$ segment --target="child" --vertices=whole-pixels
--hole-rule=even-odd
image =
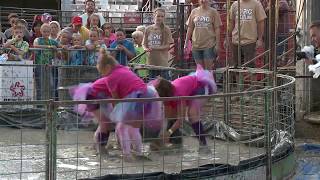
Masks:
[[[135,48],[137,56],[140,56],[138,55],[143,54],[140,58],[138,58],[135,62],[139,64],[146,64],[146,55],[144,50],[142,46],[143,34],[144,33],[140,31],[136,31],[132,33],[132,37],[135,45]],[[142,78],[146,78],[148,74],[147,75],[147,70],[138,70],[138,75]]]
[[[132,158],[130,150],[131,148],[131,143],[133,144],[137,153],[141,155],[142,151],[142,139],[139,130],[142,124],[149,130],[159,133],[162,126],[162,121],[161,104],[159,101],[153,102],[121,102],[116,104],[110,115],[110,119],[117,124],[116,129],[116,133],[122,148],[125,161],[130,161]],[[117,99],[136,98],[154,98],[158,97],[156,90],[151,86],[147,86],[144,82],[125,66],[119,65],[113,57],[108,55],[104,49],[102,49],[97,66],[99,72],[103,75],[107,75],[108,77],[106,84],[113,98]]]
[[[116,40],[116,36],[114,32],[113,34],[113,28],[111,24],[109,23],[104,23],[101,27],[102,30],[104,31],[103,36],[102,36],[105,43],[108,48],[110,47],[111,43],[112,43]]]
[[[43,65],[52,64],[56,58],[56,52],[57,54],[56,48],[61,47],[58,42],[54,40],[49,38],[51,30],[50,25],[48,24],[43,24],[40,29],[42,36],[35,39],[33,45],[36,48],[40,48],[43,50],[36,51],[35,54],[35,64],[37,65],[35,69],[35,76],[37,96],[37,100],[40,100],[47,97],[42,97],[43,94],[41,92],[43,89],[43,85],[47,82],[41,82],[45,79],[43,79],[45,73],[49,73],[42,67],[44,67]],[[56,73],[56,69],[51,72],[50,79],[50,89],[54,89],[52,97],[57,97],[57,90],[56,92],[58,80]]]
[[[55,21],[51,21],[49,25],[50,25],[51,29],[50,38],[56,40],[58,40],[58,36],[60,31],[61,31],[61,28],[59,22]]]
[[[14,53],[10,53],[8,57],[9,60],[21,60],[24,58],[24,54],[28,52],[29,48],[29,46],[28,42],[24,41],[23,40],[24,35],[23,33],[24,27],[22,26],[14,26],[13,29],[13,36],[14,38],[7,41],[4,45],[5,48],[11,48],[11,52],[13,52]]]
[[[198,64],[197,71],[193,74],[179,78],[171,82],[166,80],[162,78],[159,78],[153,82],[154,85],[158,92],[160,97],[185,96],[207,95],[216,93],[217,88],[212,74],[208,71],[203,70],[203,68]],[[173,116],[177,118],[176,122],[172,125],[164,135],[165,139],[168,139],[176,130],[180,128],[184,118],[187,110],[188,120],[192,122],[192,127],[200,142],[200,150],[208,150],[206,144],[207,146],[206,138],[205,138],[202,124],[200,118],[201,107],[205,104],[206,100],[204,99],[196,99],[192,100],[172,101],[165,103],[166,109],[172,110],[169,116]]]
[[[68,64],[69,54],[70,56],[68,49],[70,48],[71,44],[71,36],[72,36],[70,32],[65,30],[61,30],[58,36],[59,44],[61,45],[62,49],[63,50],[59,50],[58,55],[60,60],[63,60],[58,63],[63,64]]]
[[[162,126],[163,117],[161,111],[161,102],[120,102],[113,107],[112,112],[110,107],[103,108],[102,115],[100,118],[101,112],[96,110],[100,108],[96,106],[90,107],[82,106],[77,108],[77,111],[83,114],[87,111],[92,112],[100,121],[103,117],[105,122],[112,122],[117,124],[116,129],[116,133],[121,145],[123,151],[124,159],[130,162],[131,158],[131,145],[134,145],[138,154],[141,154],[142,150],[142,139],[139,130],[143,122],[143,124],[147,131],[152,131],[154,135],[159,133]],[[98,71],[103,77],[92,84],[96,84],[99,83],[99,86],[88,85],[85,87],[78,88],[74,92],[73,98],[77,100],[92,99],[99,99],[111,97],[115,99],[134,98],[154,98],[158,97],[156,90],[151,86],[147,86],[144,82],[125,66],[119,65],[117,61],[112,56],[108,55],[105,49],[100,49],[100,54],[97,66]],[[110,124],[104,123],[102,126],[99,122],[99,131],[104,133],[103,137],[104,145],[107,140]],[[87,91],[91,88],[95,89],[95,91]]]
[[[107,145],[109,137],[109,133],[112,128],[112,124],[110,120],[109,115],[113,109],[112,104],[80,104],[75,107],[75,111],[84,117],[84,121],[87,118],[93,117],[97,120],[99,125],[94,135],[94,147],[98,154],[102,154],[107,153],[105,146]],[[106,86],[107,76],[103,76],[103,77],[99,79],[92,83],[83,84],[76,87],[70,89],[70,93],[74,100],[84,100],[105,99],[110,98],[111,94]]]
[[[85,63],[85,51],[79,50],[80,49],[84,49],[83,42],[80,34],[76,33],[75,32],[72,36],[72,46],[70,48],[71,52],[70,53],[70,60],[69,64],[72,65],[84,65]]]
[[[130,40],[126,39],[126,33],[124,29],[119,28],[119,29],[116,30],[116,35],[117,39],[110,45],[110,49],[111,48],[117,49],[117,51],[112,51],[112,53],[111,53],[121,65],[127,66],[128,61],[132,59],[136,54],[135,49],[133,44]]]
[[[103,33],[103,30],[99,28],[101,27],[99,15],[97,14],[92,14],[89,18],[88,22],[89,20],[89,22],[86,27],[86,28],[90,30],[94,30],[98,31],[99,35],[99,37],[101,37]]]
[[[103,42],[99,41],[99,34],[97,30],[93,30],[92,28],[89,33],[89,40],[86,41],[85,45],[86,49],[90,51],[89,53],[88,51],[88,65],[96,65],[97,63],[98,54],[100,54],[96,51],[101,48],[106,49],[108,49],[107,48]]]
[[[147,54],[147,64],[150,65],[169,67],[168,59],[169,55],[168,51],[170,47],[170,43],[173,43],[172,35],[170,30],[169,27],[164,24],[165,10],[161,8],[157,8],[154,12],[154,24],[149,26],[146,28],[143,40],[143,45],[145,49],[148,53]],[[169,78],[169,74],[167,71],[163,72],[158,70],[153,70],[149,72],[152,79],[159,75],[167,79]]]

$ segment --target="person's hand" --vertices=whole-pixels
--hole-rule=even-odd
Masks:
[[[49,44],[48,48],[53,50],[57,50],[57,47],[55,46],[50,46]]]
[[[117,49],[121,51],[125,50],[125,47],[122,45],[120,43],[117,47]]]
[[[262,48],[263,47],[263,43],[262,39],[258,39],[256,43],[256,48]]]
[[[67,45],[63,45],[62,48],[62,49],[67,50],[68,50],[68,46]]]

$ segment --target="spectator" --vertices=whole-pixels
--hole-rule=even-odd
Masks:
[[[4,34],[4,32],[3,34],[1,30],[2,28],[0,23],[0,46],[1,46],[5,43],[7,38],[6,37]]]
[[[127,66],[128,60],[132,59],[136,54],[133,43],[130,41],[126,39],[126,34],[124,30],[120,28],[116,30],[116,35],[117,39],[110,45],[110,48],[115,48],[118,50],[110,53],[115,57],[115,59],[122,65]]]
[[[36,38],[34,41],[34,47],[37,48],[41,48],[42,50],[36,52],[35,55],[35,64],[37,65],[41,65],[52,64],[56,58],[56,50],[58,47],[62,47],[58,44],[58,42],[54,40],[49,38],[51,30],[50,25],[46,23],[42,25],[40,29],[41,33],[41,37]],[[58,78],[56,73],[58,69],[54,68],[53,68],[51,72],[49,72],[42,67],[44,66],[36,66],[35,69],[35,77],[36,91],[36,96],[37,100],[40,100],[47,97],[44,97],[41,91],[43,90],[43,84],[48,83],[42,80],[46,80],[43,77],[46,73],[50,73],[49,78],[50,76],[49,84],[50,88],[53,89],[53,93],[51,98],[53,97],[57,97],[57,93],[56,89],[57,89]]]
[[[72,37],[72,46],[70,48],[70,60],[69,64],[72,65],[84,65],[85,63],[85,52],[79,49],[84,49],[85,47],[83,45],[83,41],[80,34],[73,34]]]
[[[59,34],[61,30],[59,22],[55,21],[51,21],[50,24],[51,30],[50,35],[50,39],[58,40],[58,34]]]
[[[40,29],[42,25],[43,24],[41,20],[41,16],[39,15],[35,15],[34,18],[32,25],[31,33],[31,37],[29,41],[29,45],[32,46],[33,46],[34,40],[37,38],[42,36],[41,33]]]
[[[116,36],[114,32],[113,34],[113,28],[111,24],[109,23],[105,23],[101,26],[101,30],[102,29],[104,33],[103,33],[102,37],[107,47],[110,47],[111,43],[112,43],[116,40]]]
[[[70,27],[65,28],[64,30],[66,30],[70,32],[72,34],[76,33],[80,33],[81,37],[84,41],[88,40],[89,36],[89,30],[83,26],[82,25],[82,21],[81,17],[77,16],[76,16],[72,18],[72,26]]]
[[[9,15],[8,17],[11,27],[4,32],[5,35],[7,39],[12,39],[13,32],[13,28],[16,24],[17,25],[24,27],[23,31],[24,35],[24,41],[27,41],[28,42],[30,38],[30,34],[27,28],[28,26],[28,25],[26,21],[22,19],[18,19],[18,16],[15,14],[11,14],[11,16]]]
[[[85,3],[85,13],[80,16],[82,19],[82,24],[83,26],[87,26],[88,20],[88,19],[95,11],[95,1],[93,0],[86,0]],[[97,13],[98,17],[99,15],[100,23],[103,24],[105,23],[105,20],[103,16],[101,15],[103,14]]]
[[[147,52],[147,64],[150,65],[168,67],[169,65],[169,53],[168,51],[170,47],[170,44],[173,43],[172,35],[170,30],[169,27],[164,24],[165,12],[165,10],[161,8],[157,8],[154,12],[154,24],[151,25],[147,27],[144,36],[143,41],[143,45],[145,49]],[[167,70],[163,71],[164,70],[151,70],[149,71],[151,78],[154,78],[160,75],[161,76],[166,79],[170,78],[169,74]]]
[[[146,57],[147,59],[143,46],[142,47],[143,36],[144,36],[142,31],[136,31],[132,33],[132,37],[135,45],[135,50],[138,57],[140,54],[144,54],[139,58],[135,61],[135,62],[139,64],[146,64]],[[148,74],[147,71],[148,70],[138,70],[137,72],[140,78],[146,78]]]
[[[312,45],[316,48],[316,53],[314,54],[316,54],[320,53],[320,22],[319,20],[317,21],[312,22],[309,28],[309,32]]]
[[[24,41],[23,38],[24,35],[23,32],[25,28],[26,27],[22,26],[17,25],[13,27],[13,35],[14,33],[13,39],[9,39],[4,45],[5,48],[10,48],[12,53],[10,53],[8,59],[11,60],[22,60],[24,57],[25,53],[27,53],[29,48],[29,46],[28,42]]]
[[[264,10],[260,2],[256,0],[243,0],[241,1],[236,1],[231,5],[230,12],[231,24],[230,26],[233,33],[228,35],[232,37],[232,46],[231,44],[233,61],[232,63],[235,67],[240,66],[254,58],[256,52],[255,49],[263,46],[264,22],[266,15]],[[240,17],[238,11],[238,2],[240,2]],[[238,46],[240,49],[240,57],[238,57]],[[238,23],[238,18],[240,18],[240,25]],[[241,29],[237,29],[239,25]],[[240,34],[240,40],[239,37],[239,32]]]
[[[290,24],[288,15],[290,8],[288,3],[287,0],[280,0],[278,2],[277,16],[278,15],[277,21],[278,19],[277,26],[277,44],[281,43],[283,41],[289,37],[289,32]],[[278,46],[277,47],[276,52],[277,50],[277,56],[279,56],[286,52],[288,42],[285,42]],[[283,56],[278,58],[278,65],[281,66],[286,65],[287,63],[285,57],[286,56]],[[261,2],[265,9],[267,16],[269,12],[269,7],[267,2],[265,0]],[[266,31],[268,32],[268,28]]]
[[[196,63],[201,65],[205,69],[211,69],[213,64],[217,57],[220,50],[220,28],[222,24],[219,13],[216,9],[209,7],[209,0],[200,0],[199,2],[200,6],[192,10],[187,22],[188,28],[184,48],[185,49],[189,48],[187,47],[192,35],[192,54],[194,58]]]
[[[103,33],[102,29],[100,29],[101,25],[99,18],[99,16],[95,13],[91,15],[88,20],[89,22],[87,24],[86,28],[90,30],[94,29],[95,30],[99,32],[99,37],[101,37]]]
[[[64,63],[62,64],[68,64],[69,57],[69,53],[68,49],[71,47],[71,43],[72,35],[69,31],[63,30],[59,33],[59,37],[58,41],[61,46],[62,46],[62,49],[63,50],[59,51],[58,56],[59,54],[59,59],[63,61],[59,61]]]
[[[15,21],[19,19],[19,16],[15,13],[10,13],[8,16],[8,21],[11,27],[9,29],[5,30],[5,31],[4,33],[7,39],[11,38],[12,34],[12,29],[15,24]]]
[[[103,42],[99,40],[99,33],[98,31],[93,29],[94,30],[90,30],[89,37],[89,38],[85,43],[86,49],[89,50],[88,55],[88,65],[96,65],[99,53],[98,52],[100,48],[107,49],[107,48]]]

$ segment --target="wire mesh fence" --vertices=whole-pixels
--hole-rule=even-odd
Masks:
[[[162,125],[165,126],[175,121],[178,117],[170,117],[165,102],[174,100],[180,103],[184,100],[202,99],[206,102],[201,111],[200,119],[204,124],[210,152],[204,154],[199,149],[198,138],[194,133],[188,120],[193,117],[181,116],[185,121],[169,146],[154,146],[153,142],[163,142],[162,137],[158,134],[152,138],[147,132],[148,128],[141,128],[143,143],[143,156],[136,156],[133,162],[125,162],[115,134],[112,134],[107,147],[108,155],[97,154],[93,148],[94,142],[94,131],[97,127],[96,123],[89,123],[83,120],[83,116],[74,112],[74,107],[80,104],[100,104],[113,103],[113,100],[70,101],[68,89],[71,86],[97,79],[97,73],[93,66],[44,65],[20,64],[2,64],[1,67],[12,69],[8,74],[0,78],[8,80],[15,85],[16,78],[26,78],[20,85],[26,82],[32,82],[26,88],[21,90],[31,89],[33,96],[26,98],[22,101],[23,97],[8,101],[1,101],[2,120],[1,127],[1,166],[0,175],[1,179],[26,179],[30,178],[41,179],[77,179],[99,177],[117,177],[130,179],[138,177],[154,177],[189,178],[212,177],[230,174],[236,174],[240,177],[249,177],[253,179],[266,175],[266,167],[254,172],[240,173],[244,170],[265,165],[267,160],[272,159],[276,161],[287,155],[287,150],[291,148],[294,132],[294,100],[293,88],[294,79],[284,75],[277,75],[277,83],[274,87],[273,73],[268,71],[252,69],[217,69],[214,74],[218,77],[217,81],[219,93],[211,96],[203,96],[172,98],[141,99],[121,100],[139,102],[158,101],[162,103],[161,112],[167,116]],[[161,71],[169,71],[174,78],[187,74],[189,70],[178,70],[173,68],[161,69]],[[25,68],[27,73],[21,76],[14,75],[18,68]],[[37,67],[44,69],[44,74],[40,76],[35,76]],[[36,78],[45,78],[40,87],[36,86]],[[46,94],[43,98],[37,99],[37,91]],[[58,85],[51,84],[49,79],[58,79]],[[3,87],[2,92],[12,91]],[[49,73],[56,69],[58,73]],[[146,81],[153,79],[148,77]]]

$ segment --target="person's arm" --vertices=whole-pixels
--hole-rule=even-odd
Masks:
[[[220,28],[222,25],[221,19],[219,14],[216,10],[213,15],[213,23],[212,25],[214,29],[213,29],[215,33],[216,39],[216,45],[215,50],[216,48],[216,53],[219,54],[220,50]]]
[[[257,29],[258,27],[257,32],[258,34],[257,47],[262,47],[263,45],[263,41],[264,27],[265,23],[263,19],[262,21],[259,21],[257,25]]]
[[[128,48],[123,45],[118,45],[117,49],[118,48],[121,52],[122,50],[127,56],[129,61],[131,59],[135,56],[135,52],[133,44],[129,43],[128,44]]]
[[[185,101],[182,101],[182,102],[178,104],[177,113],[177,117],[176,121],[168,130],[168,131],[170,135],[171,136],[176,130],[180,128],[182,124],[185,117],[186,108],[186,104]]]
[[[151,50],[148,44],[148,37],[149,31],[148,33],[148,28],[146,28],[143,39],[142,45],[145,51],[149,52]]]
[[[6,40],[8,41],[4,44],[4,48],[11,48],[11,44],[12,46],[15,42],[15,39],[9,39],[11,40]]]
[[[184,48],[187,48],[188,42],[191,38],[192,34],[194,30],[193,15],[192,17],[193,12],[193,11],[191,12],[186,24],[187,26],[187,31],[185,41]]]

